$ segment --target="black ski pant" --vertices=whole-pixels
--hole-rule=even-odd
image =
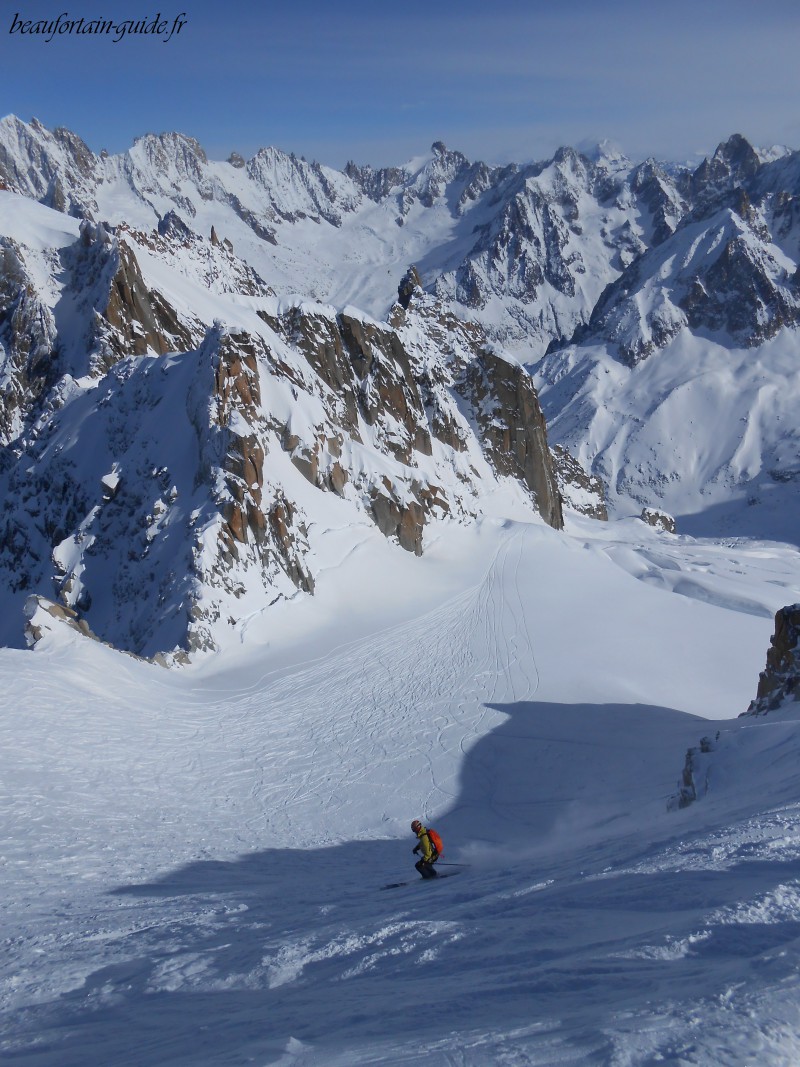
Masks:
[[[434,868],[432,862],[429,862],[423,859],[421,859],[414,865],[422,877],[427,879],[437,877],[438,873]]]

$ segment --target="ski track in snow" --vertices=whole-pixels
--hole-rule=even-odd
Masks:
[[[76,639],[46,652],[0,654],[5,709],[0,722],[5,916],[0,983],[3,1055],[27,1067],[212,1067],[248,1063],[300,1067],[427,1062],[437,1065],[725,1065],[771,1067],[800,1062],[800,805],[795,784],[798,747],[792,718],[709,723],[667,708],[625,708],[604,677],[586,669],[582,584],[594,577],[618,593],[604,617],[613,628],[641,602],[659,635],[678,620],[700,641],[706,627],[731,620],[729,659],[771,625],[751,612],[675,595],[669,579],[683,567],[704,568],[708,588],[745,588],[738,599],[761,605],[795,583],[794,554],[774,549],[758,571],[759,546],[685,545],[649,534],[613,541],[612,525],[579,546],[594,524],[580,526],[577,539],[511,523],[482,545],[474,580],[419,617],[393,627],[387,617],[367,636],[341,631],[346,643],[290,668],[256,656],[227,690],[201,671],[163,672]],[[445,833],[445,862],[469,862],[457,879],[378,892],[387,877],[413,875],[409,820],[427,817]],[[679,778],[685,748],[719,727],[708,795],[684,811],[667,813],[663,791]],[[711,643],[709,671],[737,697],[720,668],[726,657]],[[573,630],[557,661],[551,631],[570,620]],[[558,688],[574,693],[575,705],[551,703]],[[551,588],[567,603],[555,616]],[[646,572],[662,582],[630,582]]]

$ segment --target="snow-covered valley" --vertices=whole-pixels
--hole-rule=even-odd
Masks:
[[[36,1065],[402,1064],[425,1058],[436,1064],[789,1064],[798,1057],[798,900],[800,845],[796,718],[788,711],[764,718],[737,719],[752,696],[777,605],[800,598],[797,549],[772,543],[696,541],[660,533],[635,520],[608,524],[573,518],[566,533],[520,518],[457,531],[443,526],[421,560],[374,536],[349,556],[313,602],[301,596],[252,621],[240,649],[175,672],[143,664],[61,627],[35,652],[3,651],[1,741],[4,880],[3,1052],[8,1061]],[[441,831],[455,878],[428,885],[415,877],[408,822],[419,815]],[[687,748],[713,738],[705,795],[687,808],[669,811]],[[408,887],[381,890],[411,875]]]

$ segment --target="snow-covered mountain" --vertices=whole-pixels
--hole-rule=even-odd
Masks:
[[[704,533],[728,531],[797,540],[797,480],[800,476],[800,449],[796,413],[800,405],[800,225],[797,209],[800,186],[800,158],[796,152],[763,161],[741,137],[733,137],[682,184],[691,206],[672,233],[638,257],[603,293],[586,324],[577,329],[569,345],[555,340],[535,371],[554,438],[572,449],[609,487],[612,503],[625,512],[631,498],[641,504],[658,504],[687,519],[682,528]]]
[[[342,173],[267,147],[247,161],[234,154],[225,162],[210,161],[196,140],[176,133],[143,136],[122,156],[94,155],[76,135],[9,117],[0,122],[0,185],[75,216],[152,229],[171,211],[195,232],[208,237],[212,226],[282,296],[298,293],[341,306],[350,302],[382,318],[394,300],[397,285],[411,263],[417,264],[426,287],[484,325],[495,339],[531,354],[540,354],[553,338],[568,338],[589,316],[603,290],[642,250],[671,233],[686,208],[680,177],[651,162],[636,167],[614,150],[599,149],[594,160],[565,147],[549,162],[495,167],[470,160],[440,142],[404,167],[378,170],[350,163]]]
[[[496,169],[441,146],[403,168],[330,170],[270,149],[218,163],[184,135],[146,136],[122,156],[95,155],[73,134],[7,119],[0,123],[0,645],[0,687],[0,807],[4,952],[0,970],[0,1054],[35,1067],[219,1067],[250,1062],[279,1067],[511,1065],[781,1067],[800,1062],[797,732],[799,559],[798,547],[741,533],[797,535],[797,154],[758,151],[734,137],[695,171],[653,162],[633,165],[606,144],[590,157],[565,148],[547,163]],[[410,819],[432,822],[445,839],[441,883],[412,882]],[[692,511],[718,536],[687,536]]]
[[[277,597],[311,591],[326,554],[326,533],[332,528],[373,525],[408,551],[421,554],[424,526],[435,515],[462,521],[485,513],[492,492],[513,492],[556,528],[563,523],[555,466],[531,377],[519,364],[493,349],[480,326],[465,324],[422,291],[412,271],[389,324],[355,310],[279,300],[223,240],[201,240],[170,215],[151,233],[74,219],[8,192],[3,192],[6,306],[0,325],[6,387],[2,479],[5,510],[0,561],[6,592],[3,640],[19,644],[24,599],[34,593],[105,641],[144,656],[216,647],[223,633]]]
[[[251,568],[260,597],[313,588],[320,531],[341,520],[327,514],[332,498],[419,553],[425,522],[439,512],[458,519],[485,512],[487,498],[510,478],[536,501],[547,522],[559,526],[562,500],[587,514],[604,515],[603,482],[616,513],[659,505],[702,533],[720,529],[793,538],[800,453],[793,413],[800,399],[798,341],[800,233],[795,202],[800,175],[797,152],[760,153],[735,135],[695,170],[654,163],[632,164],[607,144],[590,157],[566,148],[546,163],[490,168],[436,143],[428,156],[386,171],[351,164],[341,173],[271,149],[214,163],[191,137],[147,134],[122,156],[94,155],[75,134],[9,118],[0,121],[2,425],[5,449],[1,478],[9,501],[1,560],[15,599],[5,618],[17,620],[24,590],[61,602],[101,637],[148,655],[178,647],[211,647],[221,620],[246,617]],[[517,359],[534,369],[557,452],[550,454],[535,392]],[[115,606],[134,588],[150,590],[137,622]],[[170,431],[143,428],[141,406],[174,413]],[[182,565],[172,572],[169,533],[182,547]],[[118,592],[102,603],[113,572]]]
[[[650,160],[635,166],[615,149],[601,145],[591,157],[566,147],[542,163],[490,167],[436,142],[429,153],[401,167],[378,170],[350,163],[343,173],[267,147],[247,161],[234,153],[226,162],[210,161],[195,139],[176,133],[143,136],[122,156],[94,155],[77,135],[9,117],[0,122],[0,185],[75,216],[153,229],[171,211],[194,232],[208,237],[212,226],[283,296],[299,293],[339,305],[350,301],[381,318],[393,302],[398,282],[411,262],[416,263],[425,286],[481,322],[496,339],[514,343],[533,357],[551,344],[589,333],[612,340],[630,362],[669,341],[679,320],[697,329],[721,330],[754,344],[794,321],[798,228],[794,201],[800,167],[797,153],[760,153],[735,134],[695,170]],[[673,297],[666,306],[651,275],[661,279]]]

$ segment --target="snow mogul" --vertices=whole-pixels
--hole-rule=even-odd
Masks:
[[[414,866],[425,880],[439,876],[434,867],[442,851],[442,840],[436,831],[425,827],[417,818],[411,824],[411,830],[416,834],[418,841],[413,850],[414,855],[421,852],[421,857]]]

